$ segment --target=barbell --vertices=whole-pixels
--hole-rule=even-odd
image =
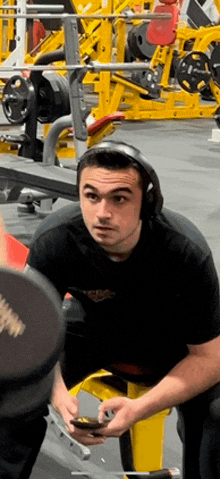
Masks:
[[[6,117],[11,124],[22,124],[27,121],[33,108],[37,108],[37,118],[40,123],[51,123],[61,116],[70,114],[69,89],[69,84],[67,79],[63,76],[57,74],[52,70],[57,70],[57,67],[38,65],[33,65],[20,67],[14,66],[10,67],[6,67],[7,70],[18,71],[22,70],[39,71],[45,70],[44,75],[42,75],[36,93],[30,79],[17,75],[11,77],[4,88],[2,95],[2,103],[3,111]],[[68,65],[58,68],[60,69],[78,71],[90,71],[94,72],[114,70],[128,70],[133,71],[138,70],[142,78],[148,78],[145,74],[148,70],[146,63],[110,63],[102,64],[98,62],[91,62],[85,66],[80,64],[74,65]],[[156,82],[154,76],[150,82],[144,82],[143,87],[152,86],[150,93],[155,93]],[[156,98],[160,95],[157,87],[157,93]],[[4,71],[4,67],[0,67],[0,71]]]
[[[48,65],[32,65],[18,66],[14,65],[10,66],[0,66],[0,72],[9,71],[9,72],[18,71],[52,71],[52,70],[56,71],[60,70],[69,71],[84,70],[85,72],[88,71],[95,73],[102,71],[116,71],[122,70],[126,71],[133,70],[143,70],[148,67],[146,63],[142,62],[138,63],[130,62],[132,63],[101,63],[97,61],[90,61],[90,63],[85,65],[79,64],[72,64],[63,66],[63,65],[56,66]]]
[[[61,116],[70,114],[69,88],[68,81],[66,78],[53,72],[46,72],[41,77],[36,93],[31,80],[18,75],[11,77],[4,88],[2,96],[2,106],[4,114],[10,123],[16,125],[26,123],[33,108],[37,109],[37,119],[41,124],[51,123]]]
[[[48,14],[44,13],[30,14],[26,13],[8,14],[4,13],[0,14],[0,18],[18,18],[37,19],[35,18],[42,19],[51,19],[51,17],[54,19],[64,20],[66,17],[84,19],[107,19],[109,20],[122,19],[130,21],[133,20],[140,19],[148,21],[155,20],[168,20],[172,18],[171,14],[167,13],[163,13],[159,14],[152,13],[134,14],[129,11],[125,13],[115,14],[66,14],[68,13],[60,14]]]

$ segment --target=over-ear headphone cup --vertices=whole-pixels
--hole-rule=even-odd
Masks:
[[[151,217],[154,213],[155,207],[155,200],[154,196],[153,191],[151,191],[146,194],[146,198],[148,207],[148,211],[149,211]]]

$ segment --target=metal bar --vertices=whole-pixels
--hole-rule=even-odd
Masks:
[[[126,473],[126,476],[131,476],[129,477],[135,476],[139,479],[140,477],[151,479],[166,479],[171,478],[176,479],[180,478],[180,472],[177,468],[169,470],[164,470],[152,472],[143,472],[123,471],[118,471],[120,472],[114,471],[109,474],[112,474],[112,478],[114,479],[114,476],[124,476]],[[81,472],[77,471],[78,472],[71,472],[71,475],[85,475],[85,472]],[[101,474],[99,475],[103,477],[103,470]]]
[[[54,12],[58,14],[59,12],[63,12],[64,10],[64,5],[38,5],[36,4],[32,5],[27,4],[26,6],[26,10],[31,12],[32,11],[37,11],[48,14],[48,11]],[[20,10],[20,7],[16,5],[12,6],[8,5],[9,6],[0,6],[0,10]],[[16,14],[15,14],[16,16],[18,15]]]
[[[106,19],[113,20],[119,18],[124,19],[129,21],[137,19],[150,20],[148,21],[155,20],[168,20],[172,17],[170,13],[163,14],[159,14],[150,13],[146,14],[136,14],[132,15],[124,14],[107,14],[105,15],[91,14],[85,15],[87,14],[53,14],[52,18],[56,19],[56,18],[61,20],[67,16],[70,17],[74,17],[82,19],[103,19],[108,18]],[[2,13],[4,14],[0,14],[0,18],[26,18],[30,19],[34,18],[51,19],[51,14],[40,13],[38,14],[6,14]],[[2,9],[0,6],[0,10]]]
[[[51,165],[55,165],[56,155],[56,146],[59,136],[59,135],[64,129],[72,126],[73,124],[72,119],[72,115],[71,114],[59,118],[53,122],[51,126],[48,134],[46,138],[44,143],[43,154],[43,164]]]
[[[65,53],[67,64],[75,64],[82,67],[81,71],[78,69],[68,70],[69,90],[70,107],[72,116],[72,121],[75,132],[75,147],[77,156],[80,157],[86,151],[87,147],[86,141],[88,134],[87,135],[86,120],[87,112],[84,97],[84,93],[82,83],[84,77],[87,70],[86,66],[80,65],[79,48],[78,28],[77,23],[77,18],[66,16],[64,23],[65,39]]]
[[[16,6],[11,6],[7,5],[9,6],[0,6],[0,10],[17,10],[19,8],[16,4]]]
[[[143,62],[137,63],[133,62],[129,63],[102,63],[97,62],[93,61],[95,62],[90,62],[90,64],[86,65],[86,68],[93,72],[106,71],[128,70],[141,70],[146,69],[148,68],[147,64]],[[69,64],[68,67],[70,66]]]
[[[140,477],[151,479],[157,478],[160,479],[164,479],[171,478],[176,479],[180,478],[180,472],[177,468],[174,469],[157,471],[153,472],[143,472],[123,471],[114,471],[110,473],[114,476],[124,476],[126,473],[126,476],[130,475],[133,476]],[[85,475],[85,472],[81,472],[77,471],[78,472],[71,472],[71,475]],[[101,476],[102,475],[103,477],[103,472],[99,475]]]
[[[130,63],[108,63],[90,62],[90,64],[84,65],[81,64],[60,66],[44,65],[38,65],[14,66],[0,67],[0,72],[9,71],[20,71],[24,70],[31,71],[45,71],[47,70],[52,71],[65,70],[69,71],[74,70],[87,70],[92,72],[107,71],[115,71],[120,70],[124,71],[137,70],[143,70],[149,68],[148,64],[143,62],[137,63],[134,62]]]
[[[64,12],[64,5],[49,5],[27,4],[26,7],[27,12],[30,11],[30,12],[35,11],[40,13],[44,13],[44,12],[48,14],[49,12],[54,13],[60,13]]]

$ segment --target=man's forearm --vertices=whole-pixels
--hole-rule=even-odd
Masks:
[[[163,410],[177,405],[189,400],[213,386],[220,381],[220,359],[215,360],[204,357],[195,356],[190,354],[180,362],[154,387],[140,398],[136,399],[137,416],[137,420],[145,419]]]
[[[67,389],[63,379],[59,362],[58,362],[55,367],[54,380],[53,391],[67,391]]]

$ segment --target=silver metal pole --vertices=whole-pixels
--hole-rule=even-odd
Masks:
[[[63,12],[64,10],[64,5],[41,5],[33,4],[35,5],[27,4],[26,7],[26,11],[38,11],[44,13],[44,12],[48,14],[48,10],[49,11],[56,13]],[[19,6],[15,5],[16,6],[8,5],[9,6],[3,5],[5,6],[0,6],[0,10],[18,10],[20,9]]]
[[[58,14],[60,11],[60,13],[64,12],[64,5],[49,5],[27,4],[26,7],[27,12],[35,12],[44,13],[44,12],[48,14],[49,12]],[[0,9],[1,11],[1,7]]]
[[[171,19],[172,15],[168,13],[164,14],[156,14],[152,13],[144,14],[138,14],[130,15],[122,14],[114,15],[116,14],[102,15],[94,14],[88,15],[84,14],[80,15],[76,14],[52,14],[52,18],[50,13],[22,14],[8,14],[0,14],[0,18],[30,18],[28,19],[36,18],[49,19],[53,18],[57,18],[61,20],[65,18],[66,16],[79,18],[82,19],[108,19],[113,20],[119,18],[124,19],[130,21],[134,19],[152,20],[166,20]],[[1,6],[0,9],[1,11]]]
[[[91,62],[90,64],[84,65],[80,64],[72,65],[61,66],[43,65],[37,65],[15,66],[7,67],[7,71],[18,71],[22,70],[33,71],[51,71],[68,70],[66,71],[85,69],[92,72],[107,71],[115,71],[120,70],[124,71],[143,70],[149,68],[148,64],[143,62],[137,63],[134,62],[130,63],[107,63]],[[0,71],[5,72],[6,68],[0,66]]]

